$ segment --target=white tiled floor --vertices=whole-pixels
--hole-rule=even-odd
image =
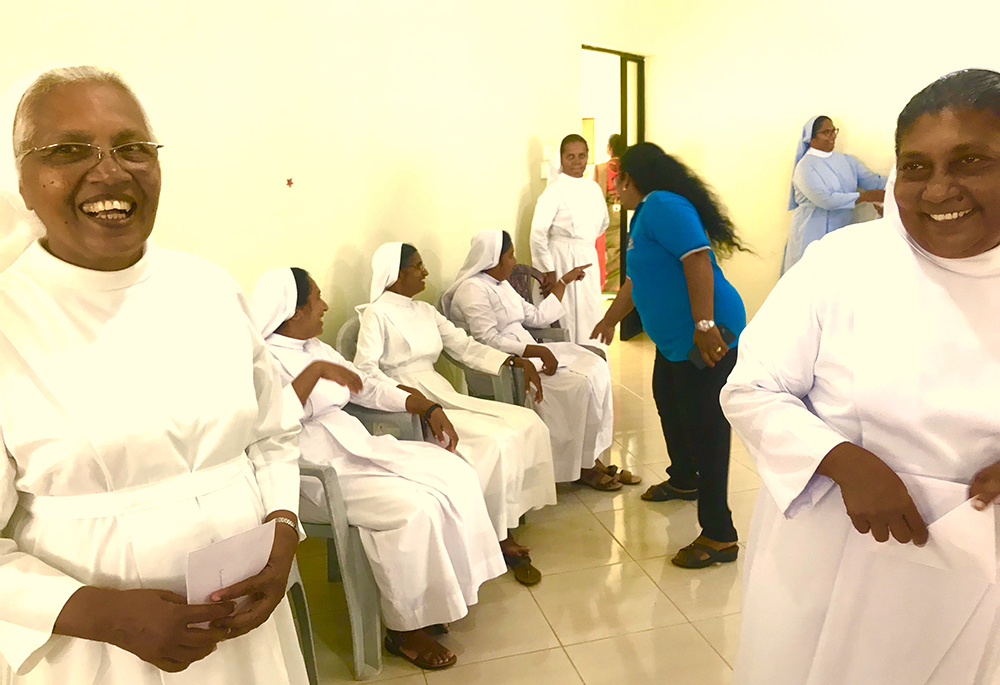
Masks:
[[[606,494],[574,485],[560,485],[559,504],[531,514],[516,535],[519,541],[532,547],[532,558],[545,577],[531,590],[518,585],[509,574],[483,585],[479,603],[442,641],[460,657],[457,666],[440,672],[424,672],[389,654],[378,680],[397,685],[482,685],[519,684],[570,685],[729,684],[739,635],[742,561],[699,571],[677,569],[668,561],[676,550],[690,542],[699,532],[695,504],[687,502],[647,503],[638,498],[647,485],[662,480],[668,459],[650,390],[654,348],[646,337],[612,345],[609,352],[615,391],[616,432],[610,460],[644,477],[642,484]],[[350,632],[341,586],[326,582],[323,541],[306,540],[298,553],[316,636],[322,684],[351,682]],[[745,538],[760,481],[741,444],[734,439],[729,501],[741,539]]]

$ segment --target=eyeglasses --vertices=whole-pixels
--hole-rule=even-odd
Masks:
[[[834,129],[822,130],[818,131],[816,135],[822,135],[826,136],[835,135],[839,134],[839,128],[832,128]]]
[[[86,164],[90,169],[100,163],[106,151],[123,168],[143,170],[152,166],[158,160],[158,150],[164,146],[151,142],[131,142],[106,149],[89,143],[74,142],[70,143],[58,143],[30,149],[19,156],[19,160],[36,152],[44,164],[55,167],[63,167]]]

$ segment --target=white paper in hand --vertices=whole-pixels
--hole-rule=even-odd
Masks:
[[[191,552],[188,556],[186,578],[188,604],[211,604],[211,595],[215,592],[258,574],[266,565],[272,549],[276,523],[272,520],[262,525]]]

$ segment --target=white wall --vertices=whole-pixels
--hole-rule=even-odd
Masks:
[[[818,4],[792,0],[749,3],[736,0],[705,0],[676,4],[676,10],[663,22],[662,39],[647,68],[647,138],[678,154],[716,188],[728,206],[739,230],[761,257],[738,256],[723,267],[754,313],[777,279],[790,216],[786,209],[795,145],[804,121],[816,114],[830,115],[841,130],[837,149],[857,156],[872,169],[885,174],[892,165],[895,118],[910,97],[935,78],[954,69],[973,67],[1000,68],[995,28],[1000,22],[1000,4],[990,0],[961,1],[895,0],[878,3],[850,0]]]
[[[649,48],[651,41],[631,34],[630,23],[595,0],[512,0],[503,4],[436,0],[368,0],[361,2],[302,0],[296,2],[180,0],[169,2],[33,0],[0,4],[2,112],[9,123],[17,97],[36,74],[55,65],[94,63],[116,68],[130,81],[145,104],[162,144],[163,190],[154,240],[161,245],[196,252],[226,267],[247,290],[264,269],[297,264],[312,271],[331,306],[325,337],[331,338],[348,309],[367,297],[371,252],[384,241],[402,239],[418,245],[431,272],[429,294],[435,297],[462,264],[471,234],[486,227],[519,231],[518,246],[527,255],[527,229],[534,200],[544,187],[539,171],[543,147],[580,128],[580,44],[586,42],[627,49]],[[11,163],[1,163],[0,188],[14,189]]]

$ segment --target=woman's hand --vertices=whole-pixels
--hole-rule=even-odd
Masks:
[[[402,390],[423,400],[427,400],[426,396],[419,390],[405,385],[400,384],[397,387]]]
[[[554,354],[548,348],[543,345],[526,345],[522,357],[537,358],[542,361],[542,372],[547,375],[554,375],[558,368],[558,362]]]
[[[720,331],[717,326],[713,326],[712,328],[705,332],[695,329],[693,339],[701,354],[702,358],[708,367],[714,367],[728,353],[729,349],[728,345],[724,341]]]
[[[267,563],[261,572],[245,580],[213,593],[211,599],[216,602],[248,597],[251,601],[231,616],[212,621],[212,628],[227,629],[230,638],[244,635],[264,623],[272,613],[285,595],[288,577],[299,540],[297,530],[282,522],[276,522],[272,549]],[[294,520],[294,514],[282,511],[273,514],[286,516]]]
[[[845,506],[855,528],[862,534],[870,534],[879,542],[886,542],[890,535],[901,543],[913,542],[919,546],[924,545],[929,537],[927,527],[902,481],[894,471],[874,454],[851,443],[846,442],[838,445],[825,456],[816,472],[828,476],[840,486]]]
[[[593,264],[585,264],[587,265],[578,266],[565,273],[559,280],[561,282],[565,285],[584,279],[586,275],[585,270]]]
[[[983,510],[988,505],[995,502],[1000,494],[1000,461],[980,471],[974,477],[970,487],[970,497],[974,499],[973,506],[978,510]]]
[[[543,297],[545,297],[552,291],[557,279],[554,271],[550,271],[548,272],[542,272],[540,282],[540,290]]]
[[[606,319],[601,319],[594,328],[590,338],[595,339],[606,345],[612,344],[614,337],[616,326],[617,325],[609,323]]]
[[[325,361],[317,361],[312,363],[321,365],[321,377],[347,387],[352,394],[357,394],[363,391],[363,384],[358,374],[343,366]]]
[[[437,441],[450,452],[454,453],[456,451],[459,439],[455,429],[442,408],[436,407],[427,417],[428,426]]]
[[[231,615],[235,606],[232,601],[203,605],[188,605],[184,597],[165,590],[143,589],[117,590],[85,586],[73,594],[60,613],[53,629],[54,633],[112,644],[167,672],[179,672],[215,651],[217,644],[228,637],[229,632],[226,628],[192,629],[191,625],[215,621]]]
[[[880,189],[870,190],[864,190],[858,189],[859,197],[855,204],[859,204],[869,202],[884,202],[885,195],[885,191]]]
[[[524,374],[526,394],[530,395],[534,387],[534,400],[539,403],[543,401],[543,392],[540,377],[533,363],[528,360],[521,357],[514,357],[513,362],[514,366],[522,369]]]

